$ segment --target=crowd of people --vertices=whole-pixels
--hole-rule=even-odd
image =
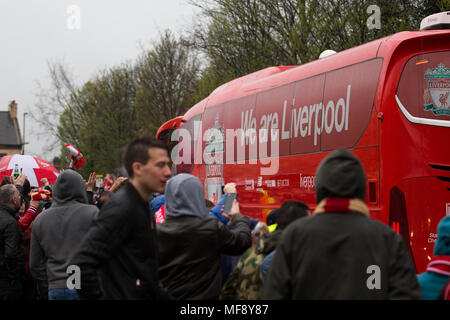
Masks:
[[[232,202],[231,209],[224,212],[224,203],[237,193],[235,183],[228,183],[224,188],[225,196],[216,204],[206,199],[201,181],[195,176],[184,173],[172,176],[167,146],[163,142],[148,138],[139,138],[127,145],[123,158],[123,164],[128,174],[128,178],[105,179],[105,190],[99,194],[94,189],[96,175],[92,172],[87,183],[72,165],[59,175],[53,186],[44,179],[42,188],[32,188],[24,175],[3,178],[0,189],[0,300],[122,300],[157,299],[178,300],[331,299],[450,299],[450,216],[444,217],[438,227],[434,255],[425,273],[418,275],[411,257],[401,237],[389,227],[371,218],[366,203],[366,177],[361,163],[352,153],[342,149],[332,153],[322,161],[316,172],[316,206],[313,213],[306,204],[296,200],[288,200],[268,215],[265,223],[240,214],[239,195]]]

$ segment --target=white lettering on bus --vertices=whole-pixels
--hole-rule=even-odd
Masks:
[[[290,137],[290,131],[286,131],[285,129],[285,125],[286,121],[285,122],[286,116],[287,99],[286,101],[285,99],[283,109],[282,131],[282,135],[281,139],[289,139]]]
[[[249,115],[248,111],[249,110],[245,111],[245,121],[244,118],[244,114],[242,111],[241,118],[241,129],[243,130],[241,136],[241,145],[244,145],[244,137],[245,139],[245,145],[248,145],[249,141],[249,136],[250,138],[250,142],[251,144],[255,143],[256,137],[254,137],[254,133],[256,133],[256,118],[252,116],[253,112],[252,108]]]
[[[287,104],[287,100],[284,100],[283,105],[282,119],[281,140],[285,140],[293,137],[296,138],[300,136],[303,138],[307,135],[309,136],[313,135],[314,139],[314,145],[318,145],[318,138],[322,133],[331,134],[334,130],[338,133],[343,131],[348,131],[351,85],[347,85],[347,91],[346,100],[342,97],[338,99],[336,104],[334,100],[329,100],[325,106],[322,102],[291,109],[291,119],[292,123],[291,128],[292,132],[286,130]],[[259,143],[266,143],[268,140],[268,133],[271,132],[272,141],[278,140],[278,130],[272,130],[279,128],[279,119],[278,112],[274,112],[267,114],[263,114],[260,119],[259,124]],[[244,136],[246,145],[255,143],[256,141],[256,116],[253,115],[253,109],[241,112],[241,128],[243,129],[241,139],[241,144],[244,145]]]
[[[206,143],[203,153],[203,159],[193,161],[202,161],[206,164],[224,164],[224,153],[226,153],[226,163],[244,164],[246,157],[251,164],[256,164],[258,159],[262,165],[269,165],[269,167],[261,167],[261,175],[273,175],[277,173],[279,165],[280,139],[285,140],[293,137],[297,138],[300,132],[301,137],[314,135],[314,145],[318,144],[318,138],[324,131],[330,135],[334,128],[337,133],[348,130],[351,85],[347,85],[347,100],[339,98],[336,104],[330,99],[325,107],[322,102],[292,109],[291,116],[291,126],[289,131],[285,130],[287,113],[287,99],[283,103],[282,127],[280,135],[278,111],[262,115],[259,123],[261,128],[257,131],[257,121],[252,109],[241,112],[241,128],[233,129],[227,129],[225,138],[223,132],[216,128],[210,128],[194,142],[198,141]],[[192,158],[191,141],[192,137],[187,129],[179,128],[173,134],[170,140],[180,142],[172,149],[171,156],[175,164],[190,163]],[[315,177],[311,176],[303,177],[300,173],[300,187],[311,188],[315,183]],[[268,154],[269,132],[271,137],[270,142],[270,155]],[[236,145],[236,150],[234,143],[235,139],[239,141],[239,136],[241,143]],[[249,144],[248,159],[246,155],[246,148]],[[259,149],[255,144],[259,140]],[[314,126],[312,122],[314,113]]]
[[[305,176],[304,177],[302,173],[300,173],[300,188],[308,189],[315,188],[315,179],[316,179],[315,175]]]

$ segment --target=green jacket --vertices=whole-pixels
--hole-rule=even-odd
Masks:
[[[274,232],[265,234],[258,239],[257,243],[246,251],[242,256],[223,287],[220,297],[221,300],[255,300],[260,298],[260,292],[263,283],[263,279],[260,271],[260,267],[265,257],[275,249],[281,236],[281,230],[275,230]]]

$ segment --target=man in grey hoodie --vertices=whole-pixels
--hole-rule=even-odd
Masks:
[[[69,258],[80,244],[83,237],[87,232],[95,215],[98,211],[97,207],[88,204],[86,187],[81,175],[69,168],[58,176],[53,191],[53,202],[51,207],[37,217],[33,225],[31,240],[30,257],[30,269],[33,276],[40,281],[48,280],[50,300],[69,300],[78,299],[76,288],[68,288],[68,278],[73,271],[69,266]]]

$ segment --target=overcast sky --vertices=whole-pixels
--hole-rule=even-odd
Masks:
[[[35,112],[34,107],[39,91],[37,80],[44,87],[48,87],[50,82],[48,72],[47,62],[63,62],[72,72],[77,84],[80,85],[91,78],[100,70],[119,64],[128,60],[135,60],[141,52],[140,43],[149,49],[152,41],[158,40],[160,32],[168,28],[178,35],[189,26],[197,10],[184,0],[6,0],[0,0],[0,92],[0,111],[7,111],[10,100],[16,100],[19,107],[18,119],[21,130],[23,130],[23,112]],[[43,151],[44,142],[38,140],[36,133],[46,129],[33,125],[31,118],[26,116],[26,139],[25,153],[41,157],[50,162],[60,151],[50,154]]]

